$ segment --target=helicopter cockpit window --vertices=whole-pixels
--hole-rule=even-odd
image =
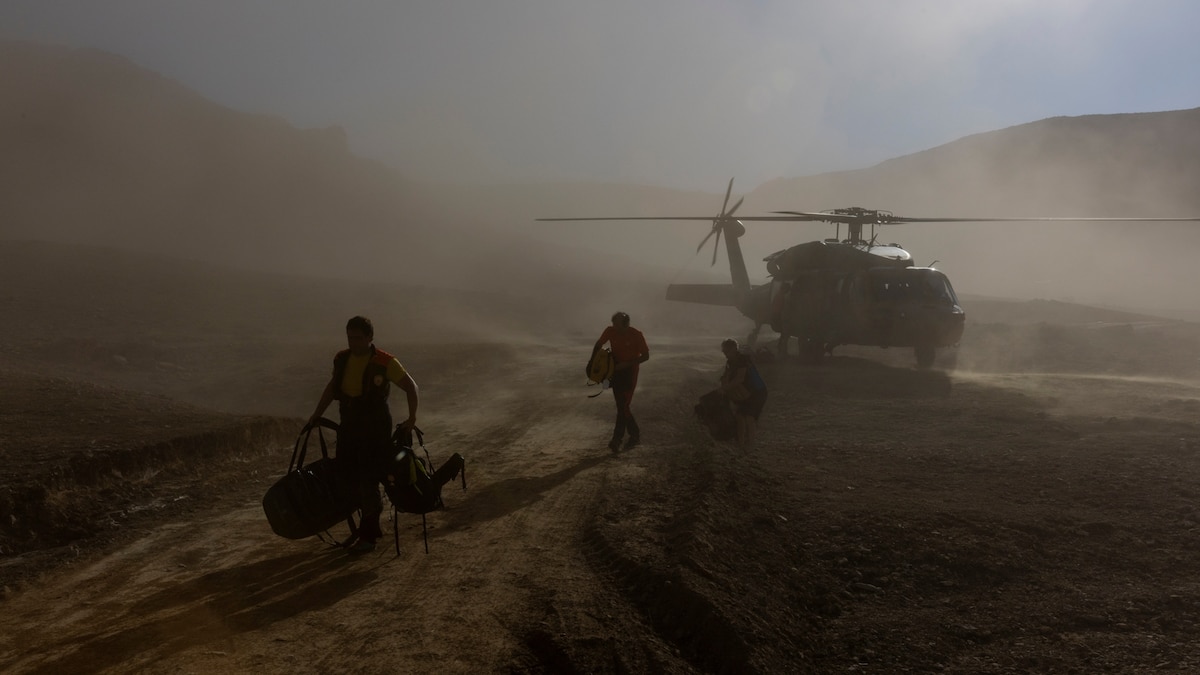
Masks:
[[[932,300],[940,304],[958,305],[958,300],[946,276],[936,273],[922,275],[922,282],[920,286],[922,299],[928,300]]]

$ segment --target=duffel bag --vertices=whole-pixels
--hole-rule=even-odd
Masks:
[[[321,417],[316,424],[322,458],[305,465],[308,441],[314,428],[307,424],[297,439],[287,473],[268,490],[262,500],[264,512],[272,529],[277,535],[291,539],[301,539],[319,534],[348,519],[359,508],[349,484],[349,477],[340,475],[338,464],[329,455],[321,427],[337,430],[337,424]]]

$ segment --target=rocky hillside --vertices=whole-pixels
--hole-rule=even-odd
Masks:
[[[506,287],[545,288],[555,270],[535,269],[533,263],[569,254],[525,233],[498,227],[504,216],[474,195],[420,184],[379,163],[351,154],[342,128],[298,130],[281,118],[235,111],[213,103],[179,83],[142,68],[122,57],[97,50],[75,50],[22,43],[0,43],[0,193],[0,237],[102,245],[271,271],[495,289],[494,276],[501,275]],[[603,265],[585,259],[563,271],[570,278],[604,273]]]
[[[968,213],[1011,216],[1070,216],[1082,214],[1101,216],[1165,216],[1200,213],[1200,197],[1194,189],[1195,177],[1200,174],[1200,108],[1178,111],[1051,118],[996,131],[973,135],[918,153],[893,159],[866,169],[805,178],[776,180],[753,193],[756,205],[794,208],[798,200],[835,203],[847,198],[878,200],[894,210],[971,209]]]

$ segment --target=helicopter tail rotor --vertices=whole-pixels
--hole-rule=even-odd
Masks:
[[[690,220],[711,222],[711,229],[700,242],[696,249],[697,255],[706,246],[709,240],[715,237],[713,255],[711,264],[715,266],[722,233],[727,237],[726,245],[731,251],[731,265],[736,264],[741,268],[745,264],[740,260],[741,254],[734,241],[729,240],[730,236],[737,238],[745,234],[745,229],[739,221],[732,216],[744,202],[744,197],[739,198],[730,208],[729,201],[732,195],[733,177],[728,183],[721,209],[717,216],[658,216],[636,217],[582,217],[560,218],[538,218],[537,221],[654,221],[658,220],[667,221]],[[771,221],[782,220],[804,220],[823,219],[826,214],[815,214],[816,217],[797,218],[794,214],[771,216],[752,216],[746,219]],[[806,216],[811,214],[800,214]]]
[[[721,214],[724,214],[729,201],[729,197],[731,196],[732,186],[734,179],[732,176],[727,186],[727,190],[721,209]]]
[[[697,248],[697,254],[701,251],[709,239],[715,235],[712,260],[710,265],[715,266],[718,254],[719,245],[721,236],[725,222],[731,218],[733,213],[741,206],[744,201],[744,197],[740,198],[732,207],[727,208],[732,190],[733,178],[731,178],[727,187],[727,191],[720,212],[712,221],[712,228],[700,243]]]

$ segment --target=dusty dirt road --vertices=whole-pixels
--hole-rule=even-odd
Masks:
[[[1041,371],[919,371],[848,350],[816,367],[783,362],[762,366],[771,390],[758,448],[748,455],[712,440],[691,417],[691,405],[720,372],[715,342],[653,342],[634,406],[645,430],[643,447],[614,459],[604,447],[612,413],[611,399],[586,399],[579,347],[509,344],[450,349],[427,363],[423,424],[434,461],[457,451],[467,455],[468,491],[446,488],[447,510],[430,516],[430,554],[423,552],[418,518],[402,516],[400,558],[385,547],[357,559],[312,541],[289,542],[271,534],[258,501],[286,464],[294,421],[270,451],[233,451],[207,462],[214,477],[190,481],[174,467],[140,477],[156,491],[130,497],[119,528],[98,519],[88,525],[109,534],[98,555],[85,552],[7,592],[0,615],[0,668],[7,672],[552,672],[1189,673],[1200,667],[1200,559],[1196,537],[1200,521],[1200,389],[1182,355],[1196,345],[1194,331],[1181,337],[1123,332],[1097,342],[1093,332],[1033,331],[1054,342],[1018,346],[1004,329],[1011,356],[1040,364]],[[109,420],[137,419],[140,398],[118,407],[119,391],[84,389],[72,407]],[[307,412],[316,387],[271,381],[296,394],[291,408]],[[171,411],[172,425],[205,424],[191,408]],[[518,364],[501,379],[479,375],[498,359]],[[1113,368],[1112,354],[1137,355],[1137,367]]]
[[[245,461],[258,480],[243,482],[226,510],[201,510],[198,520],[165,523],[101,559],[46,577],[40,585],[7,601],[0,624],[0,664],[6,672],[94,672],[108,669],[171,672],[481,672],[554,666],[564,634],[616,660],[633,669],[672,662],[671,648],[646,639],[635,611],[614,592],[586,539],[600,491],[645,469],[605,449],[612,414],[611,396],[587,399],[579,352],[538,347],[536,358],[525,359],[501,381],[478,378],[481,372],[465,366],[463,379],[428,396],[424,407],[427,447],[436,463],[456,450],[467,456],[468,491],[451,484],[444,495],[448,510],[430,515],[430,553],[423,552],[419,516],[400,515],[401,556],[395,557],[390,532],[376,553],[356,558],[312,540],[293,542],[276,537],[267,526],[258,500],[274,478],[261,460]],[[674,398],[680,371],[692,368],[691,349],[656,349],[653,369],[643,379],[638,402],[650,446],[667,453],[678,438],[657,439],[656,429],[679,407]],[[278,449],[270,462],[282,472],[291,447]]]

